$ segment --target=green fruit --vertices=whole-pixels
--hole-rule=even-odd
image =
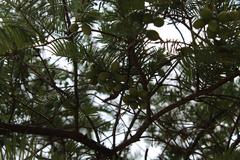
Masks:
[[[90,71],[86,73],[86,77],[87,79],[91,79],[95,77],[95,73],[91,71]]]
[[[107,92],[111,92],[114,91],[114,87],[117,85],[111,82],[108,82],[105,87]]]
[[[132,109],[137,109],[139,105],[138,104],[136,101],[135,103],[131,103],[130,105]]]
[[[229,19],[227,11],[224,11],[220,12],[217,16],[218,21],[224,23],[228,21]]]
[[[126,104],[131,106],[131,108],[136,109],[138,106],[138,104],[137,100],[129,95],[125,95],[123,98],[123,102]]]
[[[203,19],[198,19],[193,23],[193,27],[197,29],[199,29],[203,28],[206,24]]]
[[[143,22],[146,24],[152,23],[153,21],[153,16],[149,13],[147,13],[143,15]]]
[[[78,24],[74,23],[75,24],[71,24],[69,28],[69,30],[71,33],[76,32],[77,32],[79,28]]]
[[[123,98],[123,102],[126,104],[131,106],[131,108],[136,109],[138,106],[139,105],[137,99],[136,98],[131,96],[132,95],[125,95]]]
[[[123,98],[123,102],[129,105],[136,104],[137,104],[137,100],[133,97],[129,95],[125,95]]]
[[[128,77],[127,75],[121,75],[119,79],[120,81],[125,82],[127,81]]]
[[[213,21],[210,21],[208,25],[208,29],[212,31],[213,32],[217,32],[219,28],[219,26],[216,20],[211,20]]]
[[[129,95],[125,95],[123,98],[123,102],[127,104],[128,104],[130,100],[130,96]]]
[[[235,20],[239,20],[240,18],[240,13],[237,11],[231,11],[230,13],[229,11],[229,16],[227,17],[231,18],[229,19],[234,21]]]
[[[154,41],[158,40],[160,38],[158,32],[157,32],[154,30],[146,30],[146,36],[149,40]]]
[[[117,4],[120,14],[124,14],[122,15],[127,14],[131,11],[131,4],[130,3],[131,1],[122,0],[118,0],[117,2],[118,6]]]
[[[117,72],[119,70],[120,66],[118,62],[116,61],[112,63],[110,68],[112,72]]]
[[[216,36],[216,32],[212,31],[210,27],[208,26],[207,30],[207,34],[209,38],[215,38]]]
[[[148,92],[147,92],[143,90],[143,91],[140,92],[139,95],[143,101],[148,99]]]
[[[227,28],[229,29],[223,28],[221,28],[218,34],[219,36],[220,37],[224,39],[229,38],[230,33],[229,35],[230,32],[231,34],[231,29]]]
[[[108,72],[101,72],[98,76],[98,81],[102,82],[106,81],[109,77],[110,76]]]
[[[133,97],[138,97],[139,93],[138,89],[134,87],[133,87],[129,89],[129,94]]]
[[[80,22],[82,19],[82,15],[77,15],[75,19],[76,19],[77,22]]]
[[[165,70],[159,69],[157,72],[159,76],[164,77],[166,73],[163,71]]]
[[[90,35],[91,33],[91,28],[88,24],[84,23],[82,25],[82,32],[87,35]]]
[[[226,12],[228,11],[223,11],[219,13],[217,17],[218,21],[224,23],[237,20],[240,20],[240,14],[238,11],[234,11]]]
[[[182,47],[180,50],[182,54],[186,54],[194,52],[192,51],[194,50],[190,47]]]
[[[97,64],[93,64],[93,66],[92,64],[90,68],[91,72],[93,72],[96,76],[97,73],[101,72],[101,66],[100,68]]]
[[[153,62],[149,62],[148,65],[148,70],[150,74],[155,73],[156,70],[158,66],[157,67],[157,63],[152,61]]]
[[[113,87],[113,91],[118,92],[122,91],[123,87],[121,84],[117,84],[117,85]]]
[[[153,21],[153,24],[157,27],[162,27],[164,24],[164,19],[159,17],[157,19],[156,17]]]
[[[146,102],[141,102],[140,105],[141,110],[142,109],[146,109],[148,105]]]
[[[127,75],[125,75],[115,74],[114,77],[117,82],[126,82],[127,80]]]
[[[129,16],[129,17],[132,22],[136,22],[140,24],[142,24],[143,18],[144,13],[142,12],[134,11],[136,12],[132,12]]]
[[[205,7],[206,8],[202,8],[199,13],[202,19],[207,22],[212,19],[212,12],[209,8]]]
[[[132,10],[140,10],[144,9],[144,0],[129,0]]]
[[[97,84],[97,79],[95,78],[91,79],[90,80],[90,84],[95,85]]]

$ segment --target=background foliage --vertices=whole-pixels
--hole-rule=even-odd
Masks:
[[[140,139],[146,146],[159,148],[157,159],[235,159],[240,156],[239,149],[240,138],[239,127],[240,115],[239,68],[240,56],[239,51],[240,13],[238,0],[114,0],[1,0],[0,5],[0,130],[1,159],[125,159],[136,159],[133,154],[132,147]],[[162,39],[160,29],[167,25],[174,26],[183,39]],[[145,159],[149,159],[148,147],[138,151]],[[191,34],[191,40],[186,39],[183,28]]]

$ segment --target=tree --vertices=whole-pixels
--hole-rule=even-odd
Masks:
[[[239,1],[231,0],[116,0],[2,0],[0,4],[0,105],[0,111],[1,159],[8,159],[134,159],[131,146],[141,140],[143,144],[160,148],[158,159],[236,159],[240,154],[239,150],[240,136],[239,129],[240,111],[239,74],[240,50],[239,46],[240,18]],[[183,39],[162,39],[160,29],[167,25],[173,25]],[[191,39],[186,41],[182,28],[191,33]],[[147,160],[149,148],[142,153]]]

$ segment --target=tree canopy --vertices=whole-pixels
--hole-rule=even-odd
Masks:
[[[240,156],[239,148],[240,144],[240,90],[240,69],[240,4],[239,0],[88,0],[0,0],[0,129],[1,159],[50,159],[54,160],[75,159],[89,159],[110,160],[131,159],[150,159],[151,149],[158,148],[155,159],[164,160],[186,160],[190,159],[235,160]],[[162,27],[172,26],[182,38],[162,38],[170,34],[172,28],[163,33]],[[137,151],[139,157],[133,153],[133,149]],[[186,38],[186,32],[191,36]]]

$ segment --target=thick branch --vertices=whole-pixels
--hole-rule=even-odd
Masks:
[[[93,140],[88,138],[88,137],[80,133],[78,133],[74,131],[69,131],[60,129],[50,128],[41,127],[31,126],[27,126],[16,124],[9,124],[0,122],[0,129],[3,130],[8,130],[12,132],[14,132],[26,134],[31,134],[44,136],[57,137],[67,139],[71,139],[81,143],[89,148],[94,150],[107,156],[109,156],[113,155],[113,151],[99,144]]]

